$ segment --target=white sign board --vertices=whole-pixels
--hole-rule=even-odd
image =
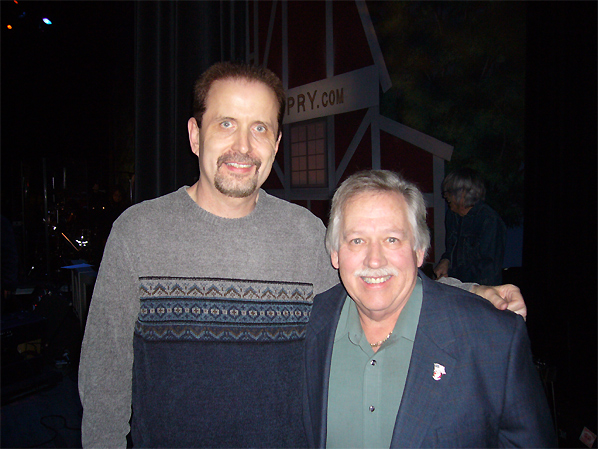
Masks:
[[[287,107],[283,123],[285,124],[338,114],[371,107],[379,104],[379,78],[376,66],[372,65],[358,70],[291,89],[287,91]]]

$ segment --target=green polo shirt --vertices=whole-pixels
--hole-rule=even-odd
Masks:
[[[374,353],[362,330],[356,306],[348,295],[345,301],[336,330],[331,365],[328,402],[327,433],[326,448],[389,448],[395,423],[405,384],[422,304],[422,283],[418,276],[415,288],[400,314],[390,338]]]

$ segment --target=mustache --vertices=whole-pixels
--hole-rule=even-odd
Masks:
[[[376,269],[366,268],[358,270],[354,273],[354,276],[359,277],[382,277],[391,275],[396,276],[398,275],[398,271],[392,267],[383,267],[385,268]]]
[[[217,167],[220,168],[223,164],[227,163],[250,164],[254,165],[258,171],[261,165],[261,161],[258,159],[246,154],[234,153],[229,152],[222,155],[218,158],[217,163]]]

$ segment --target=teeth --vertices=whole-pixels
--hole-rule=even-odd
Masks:
[[[228,165],[237,168],[247,168],[251,167],[251,164],[242,164],[238,163],[230,162],[226,164]]]
[[[374,277],[376,278],[368,277],[364,277],[362,278],[366,283],[371,284],[377,284],[385,282],[389,279],[390,279],[391,276],[387,276],[385,277]]]

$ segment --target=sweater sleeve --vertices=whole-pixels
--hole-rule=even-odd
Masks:
[[[464,283],[459,280],[455,278],[449,277],[444,277],[439,279],[438,278],[437,282],[451,286],[455,287],[471,292],[471,288],[475,285],[479,285],[480,284],[472,283]]]
[[[326,229],[322,223],[319,224],[321,228],[314,243],[314,248],[316,248],[316,267],[314,279],[314,295],[316,295],[326,291],[340,282],[338,272],[332,265],[330,256],[325,247],[325,239]]]
[[[133,343],[134,326],[139,307],[138,286],[138,279],[133,268],[131,253],[128,247],[127,237],[116,220],[106,246],[91,301],[82,347],[79,371],[79,392],[83,407],[82,430],[82,444],[84,448],[99,447],[105,448],[126,447],[126,436],[129,432],[129,421],[131,414]]]

